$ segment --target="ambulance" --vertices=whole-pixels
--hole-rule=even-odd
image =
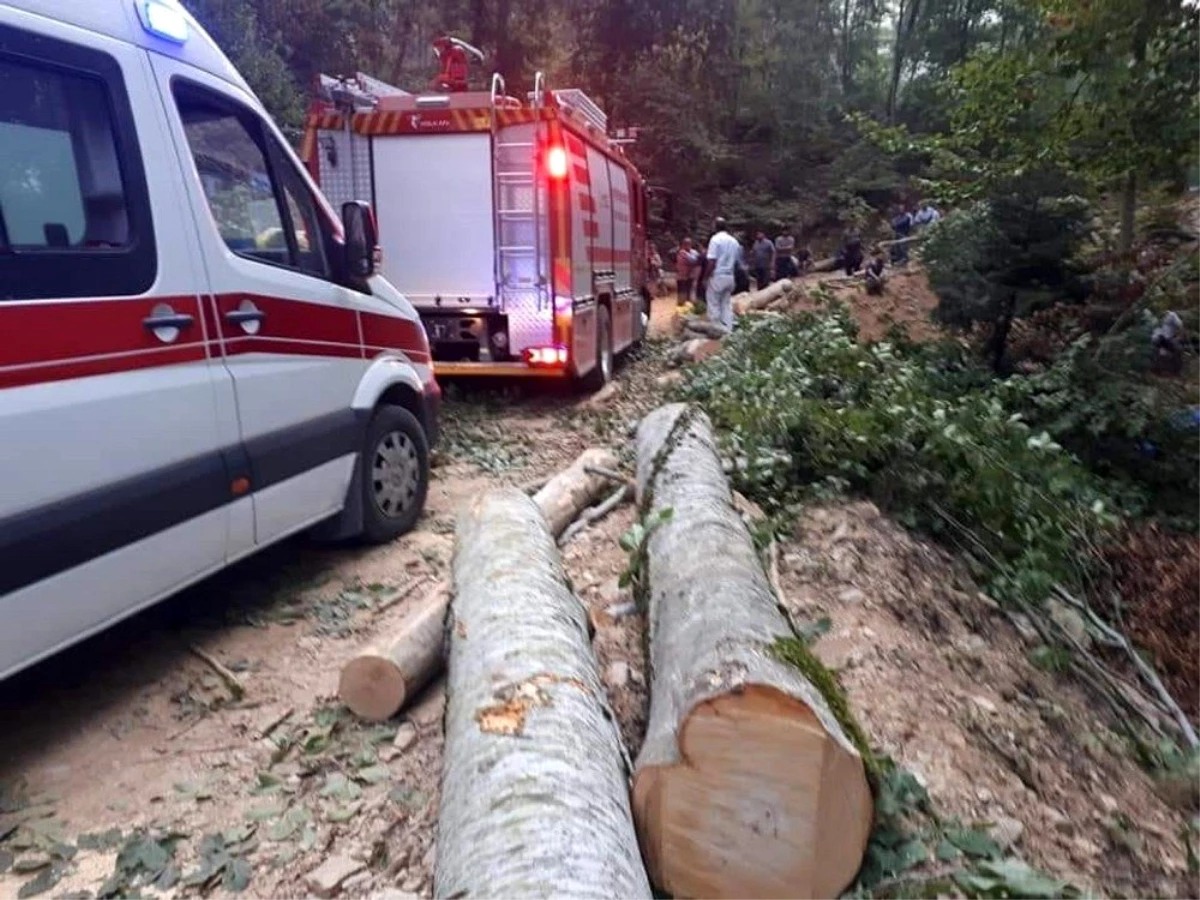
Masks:
[[[177,0],[9,0],[0,3],[0,679],[260,549],[307,528],[324,537],[387,541],[413,527],[425,501],[440,396],[427,339],[415,310],[377,270],[377,240],[370,206],[353,197],[336,214],[234,67]]]
[[[383,272],[418,310],[429,336],[437,374],[536,377],[570,380],[593,390],[611,379],[615,358],[643,340],[649,319],[646,182],[623,151],[630,138],[609,127],[607,114],[579,88],[551,89],[539,72],[525,97],[511,96],[500,74],[493,74],[489,91],[468,89],[467,55],[483,55],[455,38],[439,38],[433,45],[444,65],[428,91],[411,93],[360,73],[350,77],[319,76],[300,154],[324,192],[333,200],[371,197],[378,216]]]

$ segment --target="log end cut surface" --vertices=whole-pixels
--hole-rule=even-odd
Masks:
[[[652,880],[677,897],[834,897],[856,876],[872,823],[872,800],[860,757],[829,736],[819,719],[806,705],[771,687],[749,686],[739,693],[723,695],[697,705],[681,724],[679,763],[640,769],[634,782],[633,803]]]
[[[347,662],[342,669],[339,682],[339,697],[357,716],[372,721],[385,721],[395,714],[404,704],[407,693],[404,675],[391,658],[383,655],[371,655],[363,654]]]

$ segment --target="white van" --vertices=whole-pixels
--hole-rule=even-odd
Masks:
[[[324,536],[386,541],[413,527],[424,503],[440,396],[425,334],[411,305],[376,273],[375,221],[367,204],[347,203],[337,217],[238,73],[176,0],[0,0],[0,679],[289,534],[317,525]]]

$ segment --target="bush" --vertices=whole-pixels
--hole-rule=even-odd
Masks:
[[[850,317],[841,309],[794,319],[765,318],[739,329],[727,340],[725,352],[693,369],[683,389],[686,397],[700,403],[728,433],[740,488],[766,506],[788,504],[819,488],[865,492],[906,522],[956,541],[990,563],[997,595],[1040,601],[1055,581],[1074,586],[1085,578],[1082,549],[1093,545],[1100,532],[1116,522],[1102,484],[1051,437],[1011,413],[980,372],[963,359],[960,350],[887,341],[860,346]]]

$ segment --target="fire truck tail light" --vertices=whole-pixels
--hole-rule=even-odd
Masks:
[[[527,348],[524,353],[526,363],[531,366],[561,366],[566,365],[568,358],[568,349],[563,346],[553,346],[551,347],[535,347]]]
[[[546,168],[548,176],[553,179],[561,179],[566,177],[568,169],[568,162],[566,150],[561,146],[556,145],[549,148],[546,155]]]

